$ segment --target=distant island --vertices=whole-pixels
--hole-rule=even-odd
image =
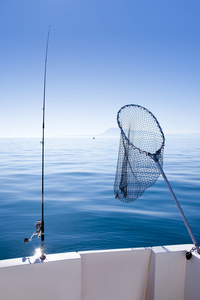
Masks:
[[[80,135],[63,135],[57,136],[59,135],[53,136],[49,136],[49,138],[91,138],[95,140],[97,138],[120,138],[120,136],[121,132],[119,128],[115,127],[110,127],[112,128],[109,128],[104,132],[96,134]],[[200,139],[200,133],[166,133],[165,136],[167,138],[193,138]]]
[[[200,138],[200,133],[166,133],[165,136],[169,138]],[[99,137],[115,137],[119,138],[120,136],[120,129],[116,127],[117,128],[110,127],[112,128],[107,129],[106,131],[102,133],[97,135]]]
[[[120,135],[120,129],[118,128],[110,128],[108,129],[104,132],[100,134],[98,134],[98,136],[103,137],[119,137]]]

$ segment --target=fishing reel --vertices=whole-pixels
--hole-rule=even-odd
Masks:
[[[40,238],[41,237],[42,229],[42,221],[40,220],[39,219],[36,223],[36,231],[32,234],[30,238],[27,238],[27,236],[24,240],[25,244],[26,243],[32,240],[33,236],[36,235],[37,235],[37,238]]]

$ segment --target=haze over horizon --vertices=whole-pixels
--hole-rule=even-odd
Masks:
[[[117,127],[116,117],[120,108],[127,104],[136,104],[146,107],[156,116],[165,134],[199,133],[200,99],[200,24],[199,20],[200,2],[196,0],[187,1],[157,0],[147,1],[124,0],[108,1],[104,0],[44,1],[25,2],[21,0],[14,2],[2,0],[0,6],[0,36],[1,40],[0,57],[0,77],[1,81],[0,98],[1,104],[0,127],[0,137],[41,137],[44,64],[47,34],[49,25],[51,25],[47,71],[46,100],[46,121],[45,136],[96,135],[105,132],[108,128]]]

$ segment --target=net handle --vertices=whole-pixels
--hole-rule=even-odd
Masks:
[[[167,178],[159,162],[157,155],[156,154],[152,156],[152,157],[156,163],[160,171],[167,186],[170,192],[181,215],[185,225],[192,240],[196,248],[198,253],[200,254],[200,250],[197,242],[195,238],[187,220],[179,203],[175,195]]]

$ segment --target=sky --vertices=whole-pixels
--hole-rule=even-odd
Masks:
[[[0,9],[0,137],[40,137],[42,130],[42,111],[45,52],[48,29],[51,24],[48,56],[46,90],[46,108],[45,135],[56,137],[72,135],[97,135],[112,127],[117,127],[116,117],[120,108],[127,104],[137,104],[145,107],[153,113],[159,121],[164,133],[200,133],[200,27],[200,0],[72,0],[46,0],[40,1],[12,0],[0,0]]]

